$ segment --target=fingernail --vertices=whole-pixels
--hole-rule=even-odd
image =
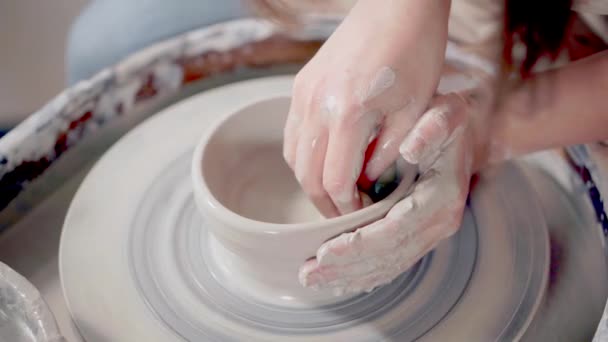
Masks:
[[[418,164],[420,160],[422,155],[425,153],[428,146],[427,142],[415,132],[411,132],[405,139],[400,146],[399,151],[403,158],[409,163],[414,164]]]
[[[359,190],[358,186],[355,183],[353,190],[354,194],[355,208],[354,210],[358,210],[362,208],[363,207],[363,203]]]
[[[394,163],[388,167],[379,177],[377,181],[385,184],[393,182],[397,178],[397,174],[396,163]]]
[[[344,192],[342,196],[338,196],[336,199],[336,205],[342,215],[348,214],[358,210],[361,208],[361,200],[358,193],[358,188],[355,184],[352,188],[352,190]]]
[[[350,248],[356,247],[360,247],[360,245],[362,241],[362,237],[361,232],[360,230],[356,230],[355,232],[348,235],[347,243]]]
[[[433,154],[442,147],[449,138],[449,131],[448,116],[450,113],[450,108],[444,105],[433,108],[426,112],[420,122],[418,127],[414,128],[406,137],[400,146],[400,152],[407,161],[411,163],[417,164],[428,157],[428,155]]]
[[[370,206],[374,203],[370,197],[367,194],[363,193],[361,194],[362,202],[362,207],[364,208]]]
[[[305,287],[314,287],[319,288],[323,280],[323,278],[321,274],[317,272],[314,272],[306,274],[300,275],[300,283]]]
[[[343,236],[341,235],[328,242],[324,243],[319,249],[316,256],[317,261],[319,265],[326,265],[335,263],[339,257],[338,255],[341,254],[342,250],[341,248],[337,248],[333,247],[339,239],[343,239]]]
[[[336,287],[332,289],[332,292],[334,296],[339,297],[343,296],[345,291],[344,288],[340,287]]]
[[[365,174],[368,179],[373,182],[376,181],[382,171],[380,169],[379,171],[379,166],[382,159],[380,156],[376,155],[376,156],[372,157],[368,163],[368,164],[365,170]]]
[[[386,163],[384,155],[386,155],[386,151],[391,149],[396,141],[394,140],[389,140],[380,146],[376,146],[376,148],[373,155],[370,159],[365,169],[365,175],[372,181],[376,181],[380,176],[384,170],[387,165],[382,165]]]

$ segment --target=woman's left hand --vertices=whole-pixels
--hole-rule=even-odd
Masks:
[[[436,97],[429,108],[401,145],[400,151],[405,161],[417,165],[422,173],[411,195],[397,203],[384,218],[350,233],[345,233],[323,244],[319,249],[315,259],[310,260],[301,267],[299,275],[300,282],[305,286],[315,288],[332,288],[337,294],[367,291],[390,282],[411,267],[446,238],[454,234],[460,227],[472,174],[480,166],[486,144],[482,143],[486,136],[483,131],[487,126],[483,122],[491,102],[492,92],[489,83],[478,80],[473,88],[455,90]]]

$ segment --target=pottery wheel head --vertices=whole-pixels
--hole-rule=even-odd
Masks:
[[[235,111],[254,99],[290,94],[292,77],[268,77],[225,86],[193,97],[165,110],[123,138],[93,168],[76,195],[66,219],[60,257],[62,280],[71,311],[87,341],[178,341],[182,340],[331,341],[423,340],[432,336],[434,340],[510,340],[518,338],[530,322],[544,291],[548,264],[548,240],[544,219],[519,167],[508,164],[482,179],[465,213],[461,229],[394,282],[372,292],[326,305],[307,303],[290,304],[290,293],[273,293],[277,301],[259,301],[231,270],[230,264],[216,260],[218,244],[211,233],[213,226],[197,211],[189,175],[193,149],[200,136],[200,127],[207,127],[218,113]],[[106,181],[118,169],[129,171],[108,188]],[[157,138],[169,130],[182,132],[169,141],[162,141]],[[461,329],[472,321],[479,322],[475,329]],[[123,327],[126,321],[137,323],[133,329]],[[98,331],[104,331],[104,337],[99,337]]]

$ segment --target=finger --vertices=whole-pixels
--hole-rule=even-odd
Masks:
[[[361,198],[361,203],[363,208],[365,208],[374,204],[374,203],[370,196],[367,194],[363,192],[359,191],[359,194]]]
[[[345,233],[323,244],[319,249],[316,256],[320,265],[343,265],[350,264],[359,260],[374,257],[378,255],[395,249],[399,244],[397,237],[399,224],[393,220],[384,218],[369,225],[359,229],[351,233]]]
[[[319,288],[337,288],[344,292],[358,292],[370,290],[375,287],[387,284],[412,267],[423,257],[435,248],[442,239],[437,238],[438,225],[427,229],[420,230],[415,239],[402,244],[396,249],[386,253],[369,258],[363,258],[352,263],[341,265],[332,264],[328,265],[320,264],[316,261],[311,261],[301,267],[299,276],[301,283],[308,287]]]
[[[434,101],[430,109],[424,113],[420,120],[416,123],[414,127],[406,137],[398,150],[406,161],[413,164],[419,164],[421,161],[430,159],[432,155],[441,150],[459,130],[464,126],[468,107],[464,99],[458,95],[454,93],[439,97]]]
[[[396,160],[399,155],[399,146],[407,134],[415,124],[419,117],[417,106],[411,105],[406,105],[403,109],[388,116],[386,118],[379,133],[376,147],[366,167],[365,171],[367,178],[373,181],[377,180],[386,168]]]
[[[300,127],[302,119],[296,112],[295,107],[295,102],[292,100],[286,121],[284,128],[283,137],[283,155],[285,160],[292,170],[294,170],[296,157],[296,151],[298,143],[298,139],[300,130],[298,128]]]
[[[351,116],[335,119],[330,123],[329,138],[326,157],[323,169],[323,183],[324,187],[341,214],[347,214],[361,208],[361,201],[356,183],[362,170],[365,152],[376,125],[377,114],[363,114],[358,117]]]
[[[338,216],[339,213],[323,186],[323,168],[327,149],[328,135],[327,129],[317,122],[311,122],[312,118],[305,123],[296,149],[295,174],[302,188],[323,216],[327,218]]]
[[[447,149],[437,170],[432,170],[423,176],[411,196],[397,203],[389,212],[386,217],[353,233],[344,234],[323,244],[317,253],[317,257],[300,270],[300,278],[302,282],[314,287],[365,288],[390,281],[409,268],[444,239],[452,235],[460,227],[465,198],[460,196],[462,184],[458,182],[457,176],[458,171],[453,168],[460,154],[459,144],[454,144]],[[375,273],[377,282],[365,282]]]
[[[325,287],[338,288],[340,293],[358,293],[364,291],[368,292],[380,286],[383,286],[393,281],[411,268],[436,247],[439,242],[432,238],[426,240],[426,244],[421,244],[419,248],[405,248],[402,250],[412,253],[406,256],[397,254],[392,255],[381,263],[389,266],[376,268],[372,272],[361,275],[356,272],[359,266],[351,266],[345,269],[339,277],[332,281],[330,277],[325,278],[325,283],[316,284],[315,287],[320,288]],[[425,232],[420,235],[430,235],[430,232]]]
[[[385,284],[391,281],[395,277],[391,277],[384,273],[380,272],[374,272],[352,278],[339,277],[329,281],[322,273],[314,272],[309,274],[304,278],[310,288],[319,289],[332,289],[335,295],[342,295],[346,293],[359,293],[365,291],[370,291],[379,285]]]
[[[300,267],[298,275],[299,281],[302,286],[307,287],[319,289],[330,282],[328,278],[336,280],[336,275],[328,268],[319,266],[315,258],[307,261]]]
[[[351,233],[345,233],[324,243],[319,249],[316,256],[320,265],[340,264],[344,265],[392,251],[413,238],[421,230],[425,229],[422,212],[426,209],[420,206],[429,205],[419,198],[430,195],[427,189],[432,188],[428,183],[438,183],[436,179],[439,175],[435,172],[424,174],[410,196],[400,201],[389,211],[385,217]]]
[[[397,250],[415,240],[420,233],[435,225],[443,220],[447,223],[451,221],[449,217],[452,213],[453,202],[446,205],[445,201],[451,201],[457,197],[457,189],[459,185],[451,181],[450,174],[437,172],[433,170],[422,177],[410,196],[397,203],[387,214],[384,218],[351,233],[345,233],[323,244],[319,249],[316,256],[318,262],[320,266],[335,265],[347,265],[358,261],[377,257]],[[448,193],[449,197],[443,196]]]

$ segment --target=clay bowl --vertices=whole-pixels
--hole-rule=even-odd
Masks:
[[[277,305],[314,307],[333,303],[344,299],[335,297],[332,293],[305,289],[298,282],[298,269],[304,261],[314,256],[323,242],[344,232],[350,231],[383,217],[393,205],[407,194],[415,177],[414,170],[406,171],[399,186],[385,199],[351,214],[329,219],[323,218],[317,211],[300,188],[294,176],[282,156],[282,134],[290,103],[289,97],[262,100],[219,118],[218,122],[207,130],[194,152],[192,164],[192,179],[196,203],[208,226],[209,236],[209,250],[215,271],[226,286],[257,301]]]

